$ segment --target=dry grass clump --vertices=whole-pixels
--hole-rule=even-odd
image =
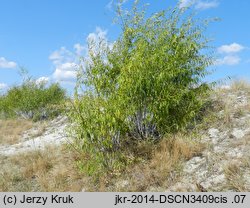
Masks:
[[[145,154],[143,157],[140,152],[141,160],[127,168],[124,172],[116,177],[111,177],[105,180],[101,180],[101,182],[99,185],[99,189],[94,191],[131,191],[135,192],[140,191],[152,191],[166,189],[177,180],[181,172],[183,162],[191,158],[200,154],[204,148],[202,144],[196,141],[193,141],[185,135],[179,134],[163,140],[157,144],[155,148],[147,148],[145,143],[143,147],[148,150],[151,149],[151,152],[145,150]]]
[[[234,79],[229,82],[223,83],[218,85],[214,90],[216,92],[222,93],[229,92],[237,92],[242,91],[250,93],[250,85],[249,81],[248,81],[244,79]]]
[[[19,142],[19,140],[24,132],[27,130],[31,129],[33,126],[33,122],[29,120],[19,119],[9,119],[5,120],[0,120],[0,145],[5,144],[3,145],[10,144],[14,144]]]
[[[214,111],[209,115],[213,115],[213,121],[214,125],[219,126],[222,128],[232,128],[233,122],[234,119],[239,118],[245,115],[249,112],[250,108],[249,102],[250,88],[250,84],[248,81],[244,80],[234,80],[229,84],[227,88],[224,88],[219,86],[211,92],[211,93],[212,102],[214,106]]]
[[[231,90],[234,91],[241,91],[250,92],[250,84],[247,80],[241,79],[239,80],[235,80],[231,83],[230,87],[231,85]]]
[[[224,169],[224,173],[227,180],[227,184],[229,189],[233,189],[235,191],[242,192],[246,191],[245,182],[241,168],[241,164],[237,162],[231,162],[231,163],[227,165]]]
[[[74,164],[74,154],[64,147],[63,148],[55,147],[48,147],[47,151],[36,151],[9,157],[10,158],[5,158],[4,163],[5,163],[0,171],[0,191],[19,191],[23,192],[38,191],[46,192],[55,191],[81,191],[84,185],[84,179],[77,169]]]

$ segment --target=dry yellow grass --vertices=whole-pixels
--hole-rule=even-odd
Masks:
[[[58,191],[60,192],[65,191],[81,191],[85,184],[86,178],[81,175],[78,171],[74,164],[74,154],[66,148],[52,147],[48,147],[46,151],[36,151],[18,155],[4,158],[0,158],[1,160],[0,165],[3,167],[0,171],[0,191],[22,191],[20,192],[29,191],[45,191],[43,192]]]
[[[9,120],[0,120],[0,145],[3,144],[14,144],[18,142],[24,132],[29,129],[33,127],[33,125],[32,121],[20,119],[15,119],[17,120],[11,119],[7,119]]]
[[[250,85],[248,81],[243,79],[239,79],[241,80],[236,80],[232,81],[231,86],[231,90],[235,92],[236,91],[242,90],[246,92],[250,92]]]
[[[143,159],[137,163],[129,167],[121,174],[116,177],[106,178],[99,183],[99,188],[94,191],[135,191],[133,192],[142,191],[162,191],[166,190],[169,186],[177,181],[182,169],[182,165],[184,161],[188,160],[194,156],[200,155],[204,147],[201,143],[192,141],[185,135],[180,134],[169,138],[164,139],[154,148],[148,148],[144,143],[144,148],[148,150],[151,149],[151,154],[150,151],[145,151],[144,160]],[[116,185],[121,184],[122,180],[126,185]]]
[[[233,189],[235,191],[242,192],[246,191],[245,182],[241,169],[241,166],[239,162],[232,162],[226,166],[224,170],[224,173],[227,180],[227,184],[229,189]]]
[[[211,95],[213,97],[213,101],[215,104],[214,115],[216,115],[215,120],[216,123],[223,128],[232,128],[232,122],[235,118],[239,118],[245,115],[249,112],[250,108],[249,100],[250,90],[250,83],[245,80],[234,80],[228,85],[231,87],[227,88],[221,88],[219,87],[214,90]],[[244,103],[247,101],[249,103]]]

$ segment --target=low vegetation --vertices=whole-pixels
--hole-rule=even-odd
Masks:
[[[29,78],[25,78],[20,86],[14,86],[9,89],[4,95],[0,96],[0,118],[4,119],[7,118],[15,118],[32,119],[35,121],[48,118],[51,118],[59,115],[62,110],[62,106],[66,98],[65,90],[64,90],[57,84],[52,84],[47,87],[47,83],[43,82],[38,83],[33,79]]]
[[[44,191],[48,192],[55,191],[80,191],[84,185],[84,177],[81,175],[72,161],[74,161],[74,154],[64,147],[59,148],[57,147],[47,147],[46,151],[35,151],[8,157],[2,156],[0,154],[0,191],[18,191],[22,192],[24,191],[28,192],[35,191]]]
[[[243,192],[247,191],[245,186],[245,182],[244,180],[242,168],[240,164],[235,162],[232,162],[224,168],[226,169],[224,170],[226,178],[228,182],[228,188],[231,189],[232,189],[238,192]]]
[[[153,149],[145,143],[139,145],[140,155],[133,154],[137,157],[137,163],[131,165],[123,172],[115,171],[111,173],[104,173],[97,180],[80,172],[75,161],[82,159],[78,153],[70,150],[67,146],[57,147],[48,147],[44,150],[33,151],[12,156],[0,156],[0,163],[1,167],[0,174],[0,191],[62,191],[144,191],[156,186],[161,185],[166,187],[173,183],[178,179],[178,171],[181,171],[182,162],[201,152],[203,148],[199,143],[192,142],[184,135],[179,135],[178,137],[167,140],[163,140]]]
[[[210,146],[202,141],[201,136],[210,128],[231,129],[224,117],[219,113],[225,110],[225,106],[231,94],[236,96],[240,92],[247,92],[249,88],[248,89],[239,87],[235,89],[231,87],[228,89],[217,88],[210,93],[211,103],[201,112],[203,113],[202,120],[197,119],[195,129],[192,124],[187,130],[180,133],[170,134],[157,142],[144,140],[129,142],[124,145],[122,151],[126,156],[126,166],[121,169],[113,169],[113,171],[105,171],[97,177],[90,176],[84,171],[80,171],[82,166],[78,161],[83,161],[87,159],[86,153],[78,149],[70,148],[65,146],[57,147],[48,147],[44,150],[35,151],[11,156],[0,156],[0,191],[164,191],[181,180],[185,163],[194,157],[202,156],[204,151],[209,151]],[[223,164],[223,171],[227,183],[220,186],[217,190],[223,191],[227,190],[242,191],[247,191],[249,190],[246,184],[245,172],[249,170],[249,158],[243,158],[239,160],[231,160],[227,163]],[[236,141],[230,145],[243,146],[249,146],[249,136]],[[221,152],[216,163],[227,160],[224,152]],[[231,115],[235,115],[236,109],[229,108]],[[197,186],[196,191],[202,191],[203,187]],[[6,124],[4,128],[6,132],[10,126]],[[187,191],[180,186],[178,191]],[[21,122],[15,124],[21,128]],[[220,100],[221,96],[224,100]]]
[[[33,123],[31,122],[33,121],[21,119],[23,120],[17,119],[9,119],[5,120],[0,120],[0,145],[14,144],[19,142],[21,138],[23,133],[33,127]]]

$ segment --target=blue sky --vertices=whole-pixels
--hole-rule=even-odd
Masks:
[[[110,0],[21,0],[0,0],[0,90],[5,90],[9,87],[15,84],[19,84],[21,80],[19,73],[20,67],[26,68],[33,77],[38,80],[47,80],[50,82],[59,82],[71,92],[74,86],[76,64],[80,56],[86,55],[86,40],[89,38],[96,38],[101,36],[111,42],[115,40],[118,36],[120,31],[119,26],[112,23],[114,12],[113,8],[114,2]],[[180,3],[180,7],[184,7],[190,4],[197,13],[198,17],[206,18],[219,17],[221,21],[211,24],[207,31],[207,36],[213,38],[212,44],[215,48],[217,57],[217,64],[212,68],[216,71],[206,79],[209,81],[223,79],[229,76],[236,78],[244,78],[250,81],[250,11],[250,0],[141,0],[141,3],[149,3],[149,10],[152,12],[161,10]],[[124,6],[129,6],[134,0],[127,0]]]

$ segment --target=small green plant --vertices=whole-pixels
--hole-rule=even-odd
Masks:
[[[97,40],[89,42],[88,58],[83,61],[84,68],[78,70],[78,86],[76,90],[70,117],[74,124],[71,133],[76,139],[78,149],[87,155],[84,166],[89,168],[89,173],[99,172],[104,169],[112,170],[121,158],[123,146],[132,141],[152,140],[157,142],[167,134],[175,133],[184,128],[193,120],[204,104],[204,100],[210,88],[208,84],[201,82],[207,73],[206,68],[214,62],[210,54],[206,52],[208,41],[203,34],[208,22],[200,23],[191,16],[186,17],[185,10],[177,8],[159,12],[147,17],[145,8],[139,10],[139,2],[135,1],[133,8],[130,12],[123,11],[120,3],[117,9],[117,15],[121,22],[122,32],[119,38],[110,46],[106,40],[101,37]],[[93,167],[92,162],[99,165]],[[83,85],[85,90],[80,92]],[[122,164],[126,164],[126,160],[123,160]]]

